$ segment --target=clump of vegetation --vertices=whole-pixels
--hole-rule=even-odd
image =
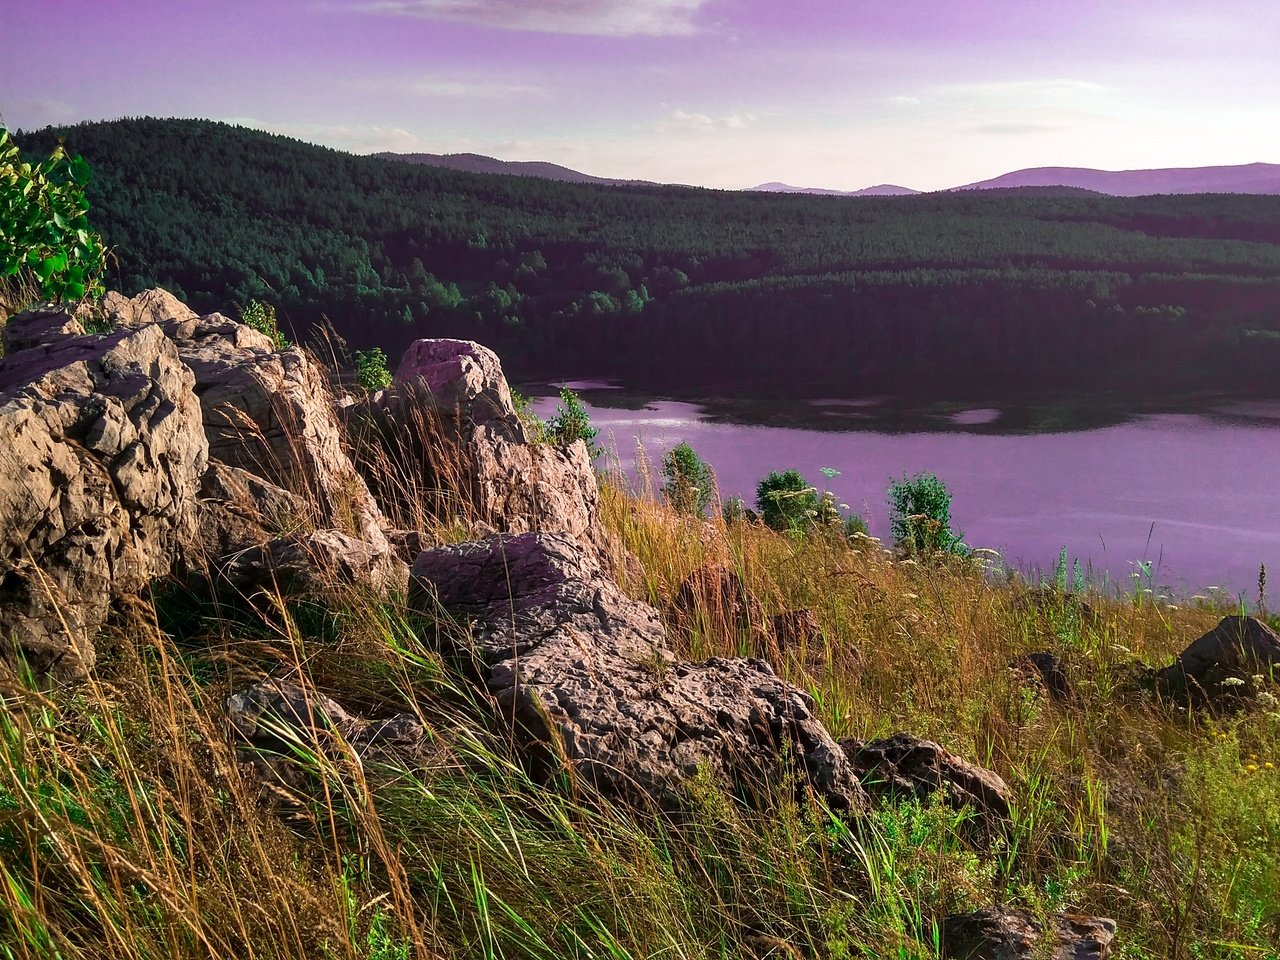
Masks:
[[[910,477],[904,475],[901,479],[892,482],[888,490],[891,534],[895,543],[911,552],[920,553],[950,552],[961,553],[966,551],[963,541],[963,533],[951,529],[951,510],[952,495],[941,480],[933,473],[923,472]]]
[[[100,296],[107,252],[100,235],[89,226],[86,188],[92,175],[88,164],[82,156],[68,156],[61,143],[54,147],[48,158],[35,164],[24,160],[8,131],[0,126],[0,316],[5,316],[37,300],[76,301],[88,296]]]
[[[599,430],[591,425],[589,413],[578,395],[567,387],[560,390],[560,402],[554,415],[545,422],[545,436],[548,441],[562,445],[567,445],[580,440],[585,443],[590,457],[594,461],[603,452],[596,442]]]
[[[797,470],[789,469],[782,472],[772,471],[758,484],[756,504],[762,519],[767,526],[777,531],[800,531],[812,524],[818,516],[819,498],[817,491]]]
[[[273,344],[275,349],[280,350],[289,346],[289,342],[279,328],[276,310],[274,306],[258,300],[250,300],[241,310],[240,321],[246,325],[269,338]]]
[[[713,498],[714,482],[710,465],[686,442],[681,442],[667,451],[662,458],[663,494],[676,512],[685,515],[699,517],[704,516]]]
[[[392,382],[392,377],[385,352],[380,347],[373,347],[367,350],[359,350],[355,352],[354,363],[358,382],[367,391],[372,393],[390,386]]]

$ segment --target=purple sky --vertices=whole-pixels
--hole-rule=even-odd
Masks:
[[[741,187],[770,180],[847,189],[888,181],[931,190],[1030,166],[1077,165],[1112,169],[1280,161],[1280,3],[1270,0],[643,0],[0,0],[0,116],[12,128],[124,115],[199,116],[239,122],[354,151],[480,152],[506,159],[545,159],[604,176]]]

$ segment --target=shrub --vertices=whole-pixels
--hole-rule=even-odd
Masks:
[[[16,290],[33,293],[36,297],[54,300],[74,300],[101,295],[106,252],[101,236],[91,229],[87,215],[89,207],[85,189],[92,175],[88,164],[82,156],[68,157],[61,145],[55,147],[47,160],[36,164],[22,161],[19,150],[6,129],[0,128],[0,280],[6,288],[4,301]],[[0,303],[0,308],[20,305]]]
[[[757,506],[764,521],[771,528],[782,531],[802,529],[806,525],[812,523],[817,516],[819,505],[819,498],[816,491],[797,470],[791,469],[780,473],[773,471],[757,486]]]
[[[546,423],[546,438],[552,442],[564,445],[580,440],[584,442],[592,461],[603,451],[594,443],[599,431],[591,426],[589,415],[580,398],[570,389],[562,388],[560,392],[561,402],[555,414]]]
[[[923,472],[911,477],[903,476],[900,480],[892,481],[888,491],[891,531],[894,542],[913,552],[965,552],[962,533],[951,529],[951,508],[952,495],[941,480],[933,473]]]
[[[665,453],[662,463],[663,482],[662,493],[677,512],[700,517],[704,515],[711,501],[713,488],[713,479],[710,467],[687,442],[682,442]]]
[[[724,522],[731,525],[737,523],[748,522],[758,518],[755,512],[747,508],[745,501],[739,497],[733,497],[723,502],[722,513]]]
[[[257,300],[252,300],[241,309],[241,322],[271,339],[275,349],[280,350],[288,346],[289,342],[279,329],[275,307]]]
[[[355,351],[355,367],[358,380],[362,387],[369,392],[374,392],[389,387],[392,381],[392,376],[388,368],[386,355],[380,347],[374,347],[367,350]]]

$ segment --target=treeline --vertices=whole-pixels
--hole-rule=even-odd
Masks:
[[[159,283],[205,312],[257,300],[272,304],[297,337],[326,318],[355,348],[382,345],[393,358],[417,336],[462,336],[494,345],[517,375],[612,375],[667,389],[858,395],[871,392],[988,395],[1048,389],[1213,389],[1275,391],[1280,370],[1280,198],[1224,195],[1134,198],[1010,191],[849,199],[643,186],[609,187],[457,172],[348,154],[212,121],[132,119],[37,131],[18,138],[25,151],[47,151],[59,137],[93,164],[92,219],[116,253],[114,284],[128,294]]]

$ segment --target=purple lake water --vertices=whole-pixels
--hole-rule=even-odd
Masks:
[[[724,407],[667,400],[648,400],[589,381],[576,384],[606,445],[632,477],[637,442],[655,467],[667,447],[686,440],[714,469],[722,498],[740,496],[752,503],[757,482],[771,470],[799,469],[813,485],[827,488],[867,520],[874,535],[888,538],[886,490],[891,478],[928,470],[942,478],[954,495],[952,520],[970,546],[1001,550],[1007,565],[1029,572],[1053,570],[1062,549],[1097,575],[1132,590],[1138,561],[1150,561],[1155,586],[1183,595],[1213,588],[1255,599],[1260,563],[1280,574],[1280,403],[1220,403],[1194,413],[1141,413],[1108,425],[1081,428],[1068,417],[1021,421],[1009,411],[993,408],[954,408],[911,418],[889,415],[870,402],[824,401],[788,405],[787,415],[726,413]],[[536,397],[535,410],[544,417],[555,412],[556,397]],[[826,481],[822,467],[841,472]]]

